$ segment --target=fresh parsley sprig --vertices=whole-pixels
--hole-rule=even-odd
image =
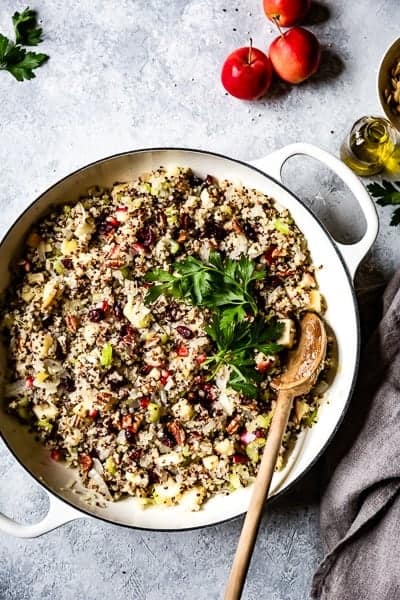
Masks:
[[[16,43],[0,33],[0,70],[8,71],[12,75],[19,81],[29,80],[35,77],[34,70],[39,67],[49,59],[48,55],[29,51],[22,47],[21,43],[26,46],[34,46],[42,41],[42,29],[37,26],[37,19],[36,12],[27,8],[22,13],[16,12],[12,17],[16,39]]]
[[[42,42],[42,28],[38,27],[37,16],[36,11],[32,10],[28,7],[20,14],[17,10],[12,17],[12,20],[14,28],[16,44],[20,44],[24,46],[35,46]]]
[[[395,182],[393,183],[383,179],[381,186],[379,183],[373,183],[368,185],[367,188],[369,192],[376,200],[380,206],[396,205],[400,205],[400,181]],[[400,224],[400,207],[394,210],[391,220],[390,225],[395,226]]]
[[[254,282],[265,278],[265,269],[258,269],[252,260],[242,255],[238,261],[223,257],[217,252],[212,252],[206,262],[191,256],[173,264],[171,272],[161,269],[155,269],[146,273],[145,280],[157,283],[148,292],[144,301],[148,304],[154,302],[160,295],[171,296],[185,301],[195,306],[200,306],[211,310],[211,320],[205,331],[214,343],[216,351],[203,363],[211,370],[210,379],[214,378],[220,369],[225,365],[229,370],[229,386],[249,397],[256,397],[258,384],[262,377],[256,368],[254,355],[256,351],[269,355],[277,353],[281,348],[276,342],[281,335],[282,324],[272,320],[268,321],[260,315],[254,292]]]
[[[172,264],[172,273],[161,269],[155,269],[146,274],[145,280],[159,283],[149,290],[145,300],[147,304],[154,302],[160,295],[171,296],[185,300],[196,306],[200,306],[210,309],[218,309],[223,312],[223,322],[239,321],[245,317],[248,311],[256,315],[258,311],[252,288],[253,282],[265,278],[265,269],[256,269],[255,263],[243,255],[236,261],[229,258],[223,258],[218,252],[211,252],[207,261],[202,261],[192,256]]]
[[[204,364],[212,369],[211,379],[215,376],[221,367],[225,365],[230,369],[230,377],[228,383],[230,387],[250,397],[255,397],[257,393],[257,384],[261,379],[261,375],[256,369],[254,353],[256,351],[269,355],[275,354],[281,350],[281,346],[276,343],[282,332],[283,324],[272,320],[268,322],[259,315],[252,320],[245,320],[238,323],[232,322],[225,328],[221,323],[220,315],[216,313],[206,328],[207,334],[211,337],[217,349],[216,353],[207,358]]]

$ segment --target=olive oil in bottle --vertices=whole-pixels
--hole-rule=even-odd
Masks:
[[[388,120],[380,117],[366,116],[358,120],[353,126],[347,138],[341,146],[340,155],[342,160],[359,176],[371,176],[379,173],[385,170],[389,174],[395,174],[400,172],[400,151],[399,136],[396,130]]]

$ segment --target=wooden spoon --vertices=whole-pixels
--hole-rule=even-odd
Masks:
[[[322,319],[314,313],[308,312],[302,318],[300,324],[300,340],[296,349],[289,353],[288,363],[285,372],[271,384],[279,391],[270,428],[248,510],[245,519],[229,578],[225,594],[225,600],[240,600],[260,523],[263,509],[269,490],[271,481],[291,410],[294,398],[300,395],[306,394],[312,389],[321,370],[326,353],[327,339],[325,328]]]

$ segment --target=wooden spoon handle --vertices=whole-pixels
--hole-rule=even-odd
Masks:
[[[289,390],[281,390],[278,395],[276,406],[254,487],[249,506],[244,522],[225,593],[224,600],[240,600],[258,531],[264,506],[269,490],[276,463],[293,402],[293,392]]]

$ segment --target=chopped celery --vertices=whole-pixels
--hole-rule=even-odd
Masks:
[[[111,344],[110,343],[106,343],[101,352],[100,363],[102,366],[107,367],[111,366],[113,358],[113,348]]]
[[[280,218],[276,218],[273,223],[275,229],[279,232],[286,235],[289,234],[290,230],[288,224],[281,219]]]
[[[18,406],[17,409],[17,413],[19,417],[22,421],[27,422],[31,421],[32,415],[31,413],[26,406]]]
[[[104,464],[104,467],[107,472],[108,473],[112,476],[114,476],[117,472],[117,468],[114,460],[112,456],[111,456],[107,458]]]
[[[53,427],[53,423],[52,425],[47,419],[41,419],[37,421],[37,426],[47,431],[51,431]]]
[[[132,272],[130,267],[129,266],[125,266],[121,268],[120,267],[120,272],[124,280],[125,279],[131,279],[132,277]]]
[[[60,261],[56,261],[54,265],[54,269],[55,271],[58,275],[62,275],[64,272],[64,268],[61,262]]]
[[[256,418],[256,423],[258,427],[265,429],[269,429],[272,419],[272,412],[269,412],[271,413],[258,415]]]
[[[173,240],[171,240],[170,243],[170,251],[172,254],[176,254],[179,251],[180,247],[179,243]]]
[[[149,423],[153,423],[157,422],[160,418],[161,414],[161,407],[158,405],[154,403],[150,402],[147,408],[147,420]]]

